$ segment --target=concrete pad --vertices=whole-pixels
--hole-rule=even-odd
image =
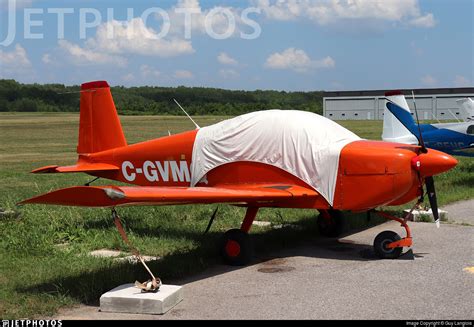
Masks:
[[[96,250],[89,253],[91,256],[100,257],[120,257],[126,255],[126,254],[121,252],[121,251],[105,249],[99,249],[101,250]]]
[[[261,227],[266,227],[271,226],[271,222],[263,221],[253,221],[253,223],[251,224]]]
[[[0,219],[15,219],[19,217],[20,216],[20,212],[19,211],[7,210],[0,208]]]
[[[126,261],[132,263],[138,263],[140,262],[138,258],[133,255],[129,255],[129,253],[125,253],[120,251],[115,250],[103,249],[99,249],[101,250],[96,250],[89,253],[91,256],[107,258],[116,258],[113,260],[120,261]],[[160,260],[161,258],[162,257],[148,256],[142,256],[143,260],[146,262]]]
[[[67,242],[64,243],[56,244],[54,246],[59,249],[66,249],[70,244]]]
[[[303,230],[304,228],[303,226],[292,224],[279,224],[277,225],[273,225],[272,227],[273,229],[277,229],[290,228],[296,230]]]
[[[428,216],[434,219],[432,210],[431,208],[427,210],[414,210],[408,218],[408,220],[418,222],[424,220],[420,217],[427,216]],[[438,209],[438,212],[441,219],[441,221],[446,221],[448,212],[440,209]],[[407,209],[403,211],[405,212],[403,213],[408,214],[411,210]]]
[[[125,261],[136,264],[136,263],[140,263],[140,261],[136,256],[130,255],[132,256],[128,256],[121,258],[117,258],[114,260],[119,261]],[[142,257],[145,263],[146,262],[161,260],[161,257],[147,256],[142,256]]]
[[[105,312],[121,313],[144,314],[148,314],[159,315],[164,314],[183,300],[182,286],[168,285],[162,285],[157,293],[143,293],[133,284],[124,284],[102,295],[100,299],[100,311]]]

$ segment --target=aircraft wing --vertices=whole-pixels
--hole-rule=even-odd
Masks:
[[[218,187],[151,187],[129,186],[84,186],[74,187],[58,190],[23,201],[18,204],[42,204],[87,207],[109,207],[139,205],[163,205],[224,203],[239,204],[266,204],[283,200],[300,199],[304,198],[308,200],[317,198],[320,194],[311,188],[293,185],[255,185],[225,185]]]

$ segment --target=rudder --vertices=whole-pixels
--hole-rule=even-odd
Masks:
[[[456,100],[456,101],[461,109],[462,108],[465,111],[467,116],[466,119],[468,121],[473,121],[474,119],[474,101],[470,98],[465,98],[463,99]]]
[[[384,111],[383,130],[382,139],[385,141],[412,144],[418,144],[418,141],[413,132],[413,129],[416,125],[413,119],[406,99],[400,91],[393,91],[385,93],[386,101]],[[405,123],[402,123],[388,108],[388,104],[395,104],[399,108],[402,115],[406,116]]]
[[[127,146],[127,144],[108,83],[105,81],[96,81],[82,84],[81,88],[80,109],[80,115],[79,138],[77,150],[77,154],[84,154],[95,153],[116,148]]]

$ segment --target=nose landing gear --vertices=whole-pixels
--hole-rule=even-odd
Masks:
[[[382,259],[395,259],[399,258],[402,253],[404,247],[411,247],[413,243],[410,229],[407,223],[407,219],[411,212],[403,219],[392,216],[384,212],[376,211],[376,213],[385,218],[389,220],[399,221],[404,228],[405,228],[407,236],[403,239],[396,233],[392,231],[385,231],[381,233],[375,238],[374,243],[374,250],[377,256]]]

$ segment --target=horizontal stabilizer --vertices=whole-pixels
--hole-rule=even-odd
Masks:
[[[37,169],[31,172],[35,174],[58,173],[83,173],[105,171],[118,171],[119,167],[113,165],[101,163],[81,163],[76,165],[70,166],[58,167],[60,166],[48,166]]]
[[[222,187],[134,187],[99,186],[95,187],[89,186],[74,187],[55,191],[23,201],[18,204],[43,204],[69,206],[92,207],[111,207],[133,205],[159,205],[182,204],[241,203],[245,204],[252,203],[266,203],[283,199],[298,198],[303,197],[307,198],[320,196],[316,191],[301,186],[263,185],[246,185],[248,186]]]

